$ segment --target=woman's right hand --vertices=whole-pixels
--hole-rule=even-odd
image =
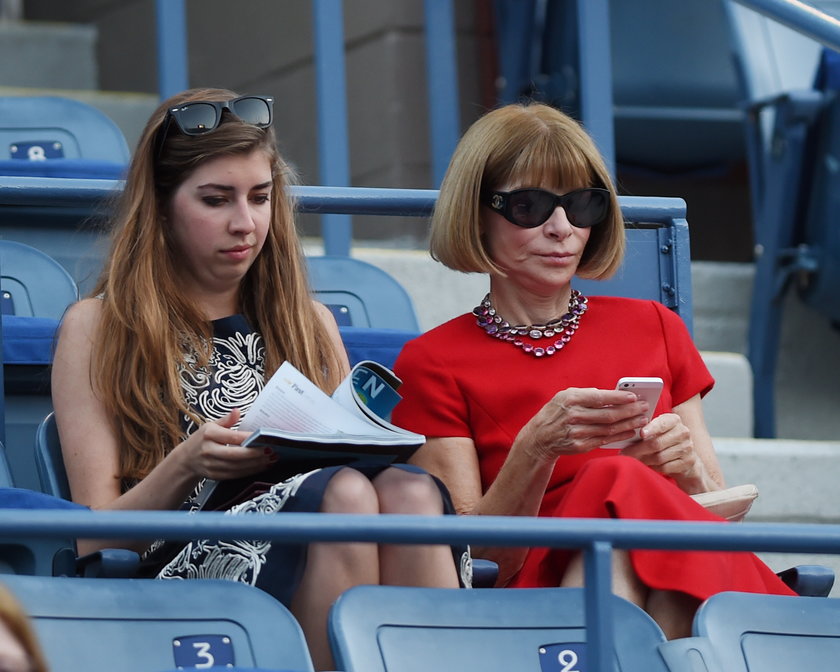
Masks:
[[[535,459],[552,462],[562,455],[587,452],[610,442],[632,438],[634,430],[647,424],[646,416],[647,404],[631,392],[590,388],[568,388],[555,394],[522,429],[517,436],[514,445],[519,445]]]
[[[242,477],[257,473],[267,468],[276,461],[276,455],[269,449],[259,449],[241,446],[241,443],[249,436],[249,432],[231,429],[240,419],[240,409],[235,409],[217,421],[206,422],[188,437],[178,448],[182,453],[186,465],[196,476],[209,478],[215,480],[222,480]]]

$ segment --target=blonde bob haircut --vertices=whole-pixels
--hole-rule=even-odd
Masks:
[[[102,300],[101,318],[93,348],[92,384],[112,419],[120,450],[120,474],[124,489],[147,475],[184,436],[179,418],[186,416],[199,424],[215,418],[199,418],[187,404],[180,385],[180,367],[207,367],[212,351],[212,326],[200,310],[180,289],[178,251],[167,223],[171,201],[177,189],[198,167],[218,158],[264,153],[272,169],[271,221],[263,248],[240,284],[239,307],[251,326],[261,334],[265,350],[266,380],[286,359],[328,393],[335,389],[341,375],[341,362],[312,301],[295,220],[295,205],[288,189],[296,177],[277,151],[273,129],[254,126],[225,111],[216,130],[197,136],[184,135],[171,123],[163,138],[168,109],[193,101],[227,101],[238,95],[225,89],[192,89],[165,100],[152,114],[137,145],[116,211],[111,248],[101,276],[92,294]]]
[[[577,271],[578,276],[603,280],[615,273],[623,259],[625,240],[624,227],[615,189],[604,161],[591,138],[575,120],[555,108],[539,103],[509,105],[493,110],[476,121],[465,133],[456,147],[442,183],[432,219],[430,249],[432,257],[453,270],[504,275],[503,271],[491,259],[482,235],[482,214],[490,211],[480,203],[492,191],[531,187],[538,187],[561,193],[584,187],[607,188],[611,194],[611,213],[607,220],[593,228]]]

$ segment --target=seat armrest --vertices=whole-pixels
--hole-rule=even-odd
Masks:
[[[782,571],[777,574],[781,580],[800,596],[819,597],[827,597],[832,589],[835,578],[834,572],[831,568],[820,565],[798,565]]]
[[[137,552],[124,549],[105,549],[79,557],[76,563],[76,571],[78,576],[89,578],[132,578],[136,576],[139,568],[140,557]]]
[[[472,563],[472,582],[474,588],[490,588],[494,587],[498,578],[499,569],[498,564],[490,560],[479,558],[473,558]]]

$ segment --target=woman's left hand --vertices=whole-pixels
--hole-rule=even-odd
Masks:
[[[658,416],[640,430],[642,440],[623,449],[622,454],[634,457],[653,469],[678,481],[691,481],[701,477],[705,470],[703,463],[693,443],[690,429],[684,424],[680,416],[675,413],[667,413]]]

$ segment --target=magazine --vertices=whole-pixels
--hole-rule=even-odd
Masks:
[[[199,496],[199,508],[223,508],[223,504],[247,487],[249,480],[262,483],[277,482],[296,473],[304,473],[320,467],[352,463],[361,460],[386,464],[406,461],[425,441],[425,437],[393,425],[389,420],[391,411],[401,398],[397,390],[402,382],[390,369],[376,362],[365,360],[356,364],[330,397],[287,361],[271,377],[239,425],[239,429],[252,432],[242,445],[262,449],[269,447],[277,453],[278,459],[274,467],[253,477],[220,482],[207,481]]]

